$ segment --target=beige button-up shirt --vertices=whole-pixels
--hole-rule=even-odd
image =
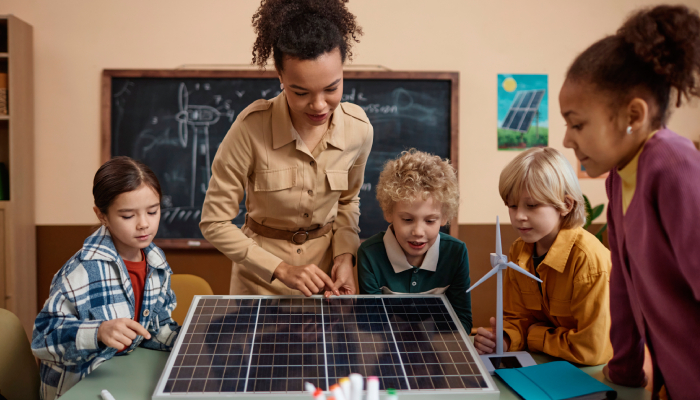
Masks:
[[[302,294],[273,279],[273,272],[282,261],[292,265],[314,264],[330,275],[333,257],[346,253],[356,254],[359,244],[359,192],[363,183],[365,167],[373,142],[373,129],[364,111],[359,106],[342,102],[335,110],[328,130],[314,150],[310,151],[292,125],[284,93],[271,100],[258,100],[241,112],[220,145],[212,165],[212,175],[203,206],[200,228],[205,238],[234,262],[231,283],[231,295],[279,294]],[[325,235],[298,245],[286,240],[270,239],[256,234],[245,226],[241,230],[230,221],[237,216],[245,192],[248,217],[268,227],[290,231],[315,228],[332,222],[332,230]]]

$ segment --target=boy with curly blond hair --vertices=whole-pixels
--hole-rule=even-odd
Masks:
[[[377,197],[386,220],[390,224],[386,232],[380,232],[362,243],[359,249],[357,259],[360,294],[445,294],[467,333],[471,332],[472,320],[470,295],[466,291],[470,284],[468,253],[465,244],[456,238],[440,232],[440,228],[456,217],[459,203],[459,190],[456,174],[449,162],[437,156],[411,149],[402,153],[400,157],[386,163],[377,186]]]

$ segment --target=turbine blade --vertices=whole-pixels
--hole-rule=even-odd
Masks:
[[[502,250],[500,229],[500,225],[499,218],[497,215],[496,234],[496,254],[499,256],[503,255]]]
[[[474,284],[467,290],[467,293],[471,291],[473,289],[492,276],[498,272],[499,268],[495,267],[497,268],[493,268],[479,280]]]
[[[533,275],[513,262],[508,262],[506,265],[510,268],[511,268],[539,282],[542,282],[542,280]]]
[[[183,121],[180,121],[178,127],[179,140],[182,147],[185,148],[187,147],[188,136],[188,132],[187,123]]]
[[[180,111],[187,111],[188,105],[188,92],[184,83],[181,83],[179,89],[179,96],[178,100],[180,109]]]

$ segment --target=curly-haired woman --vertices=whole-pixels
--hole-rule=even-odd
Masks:
[[[351,46],[363,32],[345,6],[346,0],[263,0],[252,20],[257,36],[253,49],[253,62],[263,68],[271,55],[280,80],[282,93],[272,100],[258,100],[241,112],[221,144],[212,165],[212,176],[203,206],[200,227],[205,238],[233,261],[231,294],[312,294],[324,292],[325,296],[356,293],[353,275],[354,258],[359,244],[359,192],[363,182],[364,170],[373,140],[373,129],[364,111],[358,106],[340,102],[343,90],[343,63],[352,56]],[[237,214],[245,192],[247,215],[245,224],[241,230],[230,222]]]
[[[606,185],[609,202],[607,216],[612,266],[610,281],[611,328],[610,334],[614,355],[603,372],[614,383],[627,386],[646,386],[649,378],[644,370],[644,344],[648,347],[652,362],[653,398],[666,397],[674,399],[698,399],[700,391],[700,348],[693,345],[700,326],[700,229],[700,155],[689,140],[668,129],[667,124],[674,107],[700,96],[700,16],[696,10],[683,6],[660,5],[637,11],[628,18],[615,34],[599,40],[580,54],[571,65],[559,95],[560,108],[567,125],[563,144],[574,151],[589,175],[596,177],[610,170]]]

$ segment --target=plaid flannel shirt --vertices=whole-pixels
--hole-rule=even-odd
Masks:
[[[139,321],[151,334],[151,339],[147,340],[138,335],[129,347],[122,351],[106,346],[97,340],[97,331],[103,321],[121,318],[134,318],[135,300],[130,278],[123,260],[116,250],[108,230],[103,226],[84,241],[83,247],[57,272],[52,281],[50,295],[35,322],[31,347],[35,356],[41,360],[41,395],[44,400],[53,399],[63,394],[98,366],[115,355],[124,355],[130,353],[138,346],[161,350],[170,350],[180,328],[170,315],[176,304],[176,297],[170,286],[171,270],[162,251],[152,243],[144,250],[148,267]]]

